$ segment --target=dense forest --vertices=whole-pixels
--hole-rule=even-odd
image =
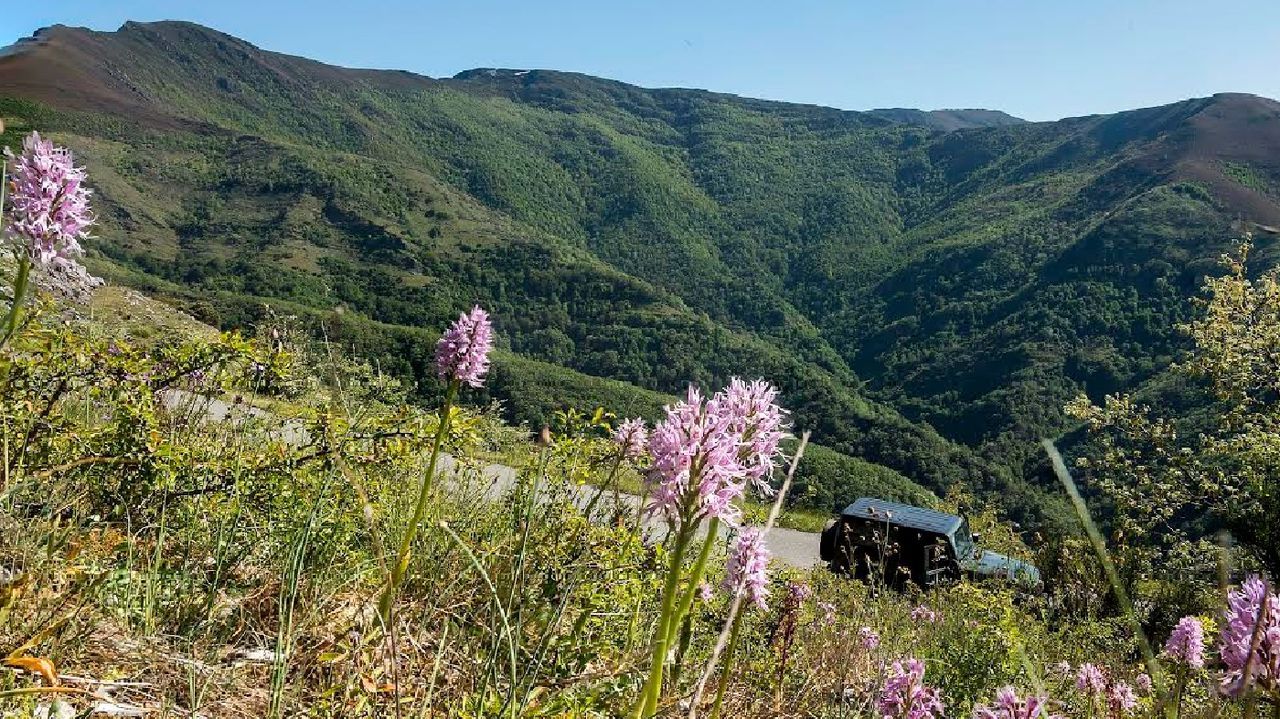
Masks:
[[[1014,517],[1033,520],[1049,505],[1036,442],[1074,429],[1062,408],[1080,391],[1092,398],[1157,382],[1187,342],[1176,328],[1196,312],[1192,299],[1234,236],[1255,230],[1259,267],[1275,265],[1268,232],[1280,223],[1280,103],[1252,96],[1225,95],[1105,116],[1028,124],[999,113],[852,112],[681,89],[645,89],[587,76],[542,70],[474,70],[443,80],[392,71],[349,70],[265,51],[213,30],[185,23],[128,24],[112,34],[60,27],[43,30],[0,60],[0,115],[7,125],[6,144],[32,128],[52,133],[90,167],[101,225],[88,262],[97,273],[164,297],[214,325],[251,327],[269,303],[409,379],[425,377],[435,329],[475,302],[492,311],[502,352],[483,400],[500,399],[514,420],[536,425],[570,403],[650,416],[687,381],[716,387],[733,374],[766,377],[780,386],[797,422],[823,446],[801,494],[812,506],[834,507],[868,486],[902,498],[945,493],[954,483],[1001,502]]]

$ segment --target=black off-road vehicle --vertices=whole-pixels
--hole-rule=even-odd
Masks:
[[[861,498],[845,509],[821,534],[820,556],[833,571],[865,580],[881,581],[899,588],[909,581],[926,588],[963,577],[1006,580],[1030,588],[1040,586],[1039,570],[1029,563],[980,548],[964,517],[923,508],[871,498]]]

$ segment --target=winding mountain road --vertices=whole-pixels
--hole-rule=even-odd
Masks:
[[[169,390],[162,395],[162,402],[171,411],[218,422],[235,422],[253,418],[264,419],[272,416],[268,411],[245,404],[230,404],[220,398],[198,395],[181,390]],[[766,543],[774,558],[784,564],[803,569],[814,567],[821,563],[818,554],[820,534],[776,527],[767,534]],[[496,500],[512,490],[517,483],[517,470],[510,466],[493,463],[483,467],[480,474],[486,485],[480,488],[485,499]],[[285,422],[279,430],[282,439],[291,444],[305,444],[308,440],[306,430],[300,423]],[[588,485],[576,485],[571,488],[580,507],[585,507],[597,491],[596,487]],[[656,517],[645,517],[645,529],[654,537],[661,537],[666,530],[665,522]],[[642,499],[635,495],[623,493],[618,496],[629,512],[638,512]],[[445,454],[443,468],[456,475],[456,461]],[[607,491],[599,504],[607,509],[613,498]],[[728,534],[723,526],[720,531],[722,538]]]

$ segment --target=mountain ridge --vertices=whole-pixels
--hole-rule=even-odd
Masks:
[[[34,50],[34,46],[64,41],[59,35],[112,34],[153,31],[187,31],[207,35],[219,42],[227,42],[284,59],[304,61],[350,73],[400,76],[409,80],[429,82],[466,81],[493,74],[508,77],[521,77],[529,74],[548,73],[586,78],[592,81],[614,83],[651,91],[669,90],[706,93],[756,102],[784,105],[800,105],[843,113],[856,113],[908,124],[916,124],[944,131],[973,127],[985,127],[1027,122],[999,110],[975,108],[942,108],[929,110],[912,108],[880,108],[864,110],[846,110],[814,103],[799,103],[777,100],[763,100],[735,94],[681,87],[644,87],[578,72],[570,72],[541,68],[494,68],[480,67],[460,71],[447,78],[440,78],[405,70],[385,68],[359,68],[332,65],[301,56],[264,50],[258,46],[212,28],[188,21],[163,20],[147,22],[127,21],[112,33],[104,33],[79,26],[55,25],[39,28],[30,36],[19,40],[6,48],[15,53]]]

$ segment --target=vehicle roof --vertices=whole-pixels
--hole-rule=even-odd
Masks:
[[[844,510],[843,516],[884,521],[914,529],[945,535],[950,535],[961,526],[963,520],[958,516],[938,511],[874,498],[864,497],[858,499]]]

